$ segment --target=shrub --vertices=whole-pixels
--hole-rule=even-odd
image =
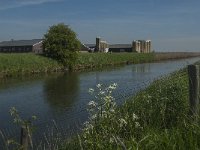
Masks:
[[[80,41],[77,39],[76,34],[69,26],[62,23],[59,24],[51,26],[49,30],[44,36],[43,46],[44,52],[45,55],[54,59],[55,59],[60,62],[65,66],[66,66],[70,69],[72,69],[78,57],[77,52],[75,52],[80,50]]]

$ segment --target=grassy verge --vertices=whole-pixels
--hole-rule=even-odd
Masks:
[[[153,61],[155,56],[153,53],[149,54],[130,53],[110,53],[112,54],[104,53],[79,53],[79,58],[75,66],[75,69],[90,68],[98,68],[104,66],[117,65],[121,64],[134,63],[140,63],[151,62]]]
[[[0,54],[0,77],[3,77],[16,75],[33,74],[47,72],[52,72],[59,71],[64,69],[62,65],[57,63],[56,61],[42,56],[31,54]],[[78,57],[78,61],[76,63],[74,68],[75,70],[79,70],[95,68],[101,68],[105,66],[116,65],[130,63],[140,63],[149,62],[153,61],[154,55],[152,54],[138,54],[134,53],[130,54],[131,53],[117,54],[116,54],[94,53],[79,53]]]
[[[11,76],[15,75],[33,74],[43,72],[50,72],[58,70],[62,68],[57,62],[51,59],[46,58],[38,55],[30,54],[0,54],[0,77]]]
[[[106,53],[79,53],[78,55],[78,59],[74,67],[74,71],[80,70],[98,68],[104,68],[102,67],[117,65],[133,63],[143,63],[163,60],[170,59],[186,58],[189,57],[199,56],[200,54],[196,53],[152,53],[148,54],[130,53],[110,53],[112,54]],[[32,53],[20,54],[2,54],[1,52],[0,57],[0,78],[2,77],[18,75],[42,73],[46,72],[50,72],[61,71],[65,70],[63,66],[54,60],[42,56],[31,54]]]
[[[165,150],[174,149],[200,149],[200,129],[199,122],[194,122],[188,115],[189,110],[188,97],[188,79],[186,70],[183,70],[155,82],[145,90],[139,93],[134,97],[126,101],[123,106],[117,107],[113,103],[113,98],[109,94],[100,98],[100,100],[104,100],[105,105],[99,105],[93,102],[93,112],[96,113],[91,115],[90,120],[85,126],[83,133],[74,139],[63,144],[60,149],[132,149],[142,149],[146,150],[153,149],[167,149]],[[99,96],[104,92],[100,86]]]

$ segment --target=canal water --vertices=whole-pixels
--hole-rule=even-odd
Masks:
[[[98,83],[108,85],[112,83],[117,83],[118,87],[114,93],[114,95],[119,103],[123,101],[125,97],[134,94],[139,90],[150,83],[155,79],[168,74],[181,68],[185,67],[190,64],[200,60],[200,58],[188,58],[190,59],[174,60],[152,63],[138,64],[128,65],[110,69],[105,69],[101,71],[78,72],[62,74],[38,75],[34,76],[13,78],[2,80],[0,82],[0,129],[9,132],[8,134],[16,134],[12,129],[16,125],[13,125],[13,119],[9,113],[9,109],[14,106],[20,113],[21,117],[28,118],[33,115],[37,116],[35,123],[38,127],[42,126],[46,129],[46,125],[54,119],[59,124],[66,124],[70,129],[79,123],[81,123],[87,119],[86,105],[93,98],[88,92],[88,88],[95,88]]]

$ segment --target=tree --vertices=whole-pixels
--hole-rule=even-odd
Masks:
[[[57,60],[58,61],[64,65],[64,66],[70,68],[68,69],[72,69],[76,61],[78,56],[77,51],[81,50],[80,49],[80,41],[77,39],[76,34],[69,26],[62,23],[59,24],[55,25],[54,25],[50,27],[48,31],[44,36],[43,44],[44,54],[47,56]]]

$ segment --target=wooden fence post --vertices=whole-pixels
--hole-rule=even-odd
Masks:
[[[196,116],[199,114],[199,101],[200,85],[199,81],[200,83],[199,77],[200,79],[199,74],[200,76],[199,72],[200,68],[199,70],[199,65],[190,65],[188,66],[189,82],[189,95],[190,107],[190,111],[191,115],[195,117]]]
[[[21,136],[20,143],[22,147],[22,150],[28,150],[28,145],[29,141],[28,132],[26,128],[25,127],[21,127]]]

